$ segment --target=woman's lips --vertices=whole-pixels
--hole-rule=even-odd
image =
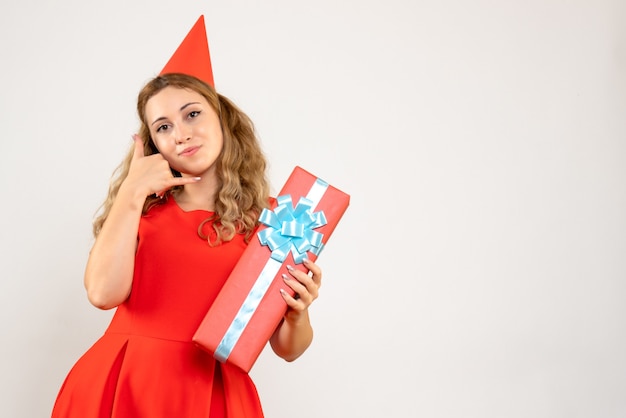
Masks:
[[[197,152],[200,147],[198,146],[194,146],[186,148],[178,154],[180,155],[178,156],[189,156],[193,155]]]

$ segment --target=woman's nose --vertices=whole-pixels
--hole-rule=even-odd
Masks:
[[[174,136],[176,144],[180,144],[186,142],[190,139],[191,135],[191,128],[179,125],[175,128],[175,129],[174,133],[175,137]]]

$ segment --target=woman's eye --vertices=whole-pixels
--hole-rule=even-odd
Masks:
[[[201,112],[202,111],[192,111],[189,113],[189,117],[192,118],[198,117]]]
[[[167,125],[160,125],[157,129],[156,131],[159,132],[164,132],[169,129],[169,126]]]

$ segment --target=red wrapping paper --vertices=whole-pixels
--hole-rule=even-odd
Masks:
[[[271,251],[268,246],[263,245],[255,235],[251,240],[221,291],[193,337],[193,341],[202,348],[212,353],[219,361],[227,361],[248,373],[286,312],[287,306],[280,293],[281,287],[293,295],[290,288],[283,283],[282,274],[288,274],[286,266],[290,265],[303,271],[307,271],[303,264],[296,264],[291,253],[285,259],[250,317],[245,321],[245,327],[230,350],[227,357],[215,355],[217,349],[222,350],[220,344],[227,333],[239,311],[271,255]],[[313,230],[323,234],[322,243],[325,245],[349,205],[349,195],[328,184],[313,212],[322,211],[326,218],[326,224]],[[310,191],[319,178],[299,167],[295,167],[278,196],[290,195],[294,205]],[[308,252],[307,257],[314,262],[318,256]],[[259,230],[267,228],[262,225]],[[274,202],[272,209],[276,206]]]

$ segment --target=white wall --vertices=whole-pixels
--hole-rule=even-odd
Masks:
[[[0,416],[29,418],[47,416],[65,373],[106,327],[111,314],[89,306],[82,287],[82,273],[91,241],[91,218],[105,194],[111,172],[121,159],[136,127],[135,97],[142,84],[159,71],[199,15],[205,13],[218,90],[232,98],[255,120],[271,165],[270,175],[276,192],[296,163],[352,194],[352,204],[320,259],[326,277],[320,298],[311,309],[316,330],[316,342],[303,358],[289,365],[264,352],[253,371],[268,417],[626,417],[626,116],[626,8],[622,0],[438,1],[405,0],[371,1],[120,1],[6,1],[0,8],[1,139],[0,294],[1,335]]]

